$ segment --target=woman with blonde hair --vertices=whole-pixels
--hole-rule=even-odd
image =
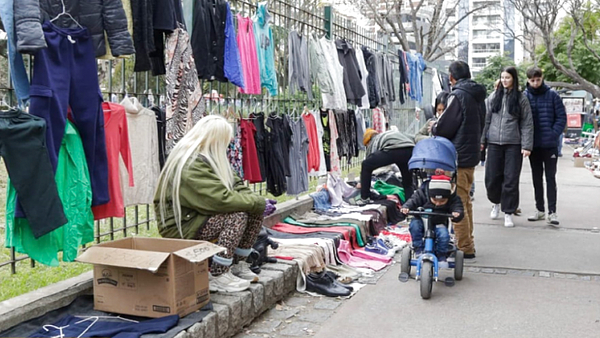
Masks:
[[[258,282],[258,276],[251,271],[245,259],[249,254],[261,228],[263,219],[275,211],[275,201],[267,200],[251,191],[233,171],[228,160],[226,150],[233,136],[233,129],[226,119],[220,116],[212,115],[203,118],[180,140],[170,154],[159,178],[159,183],[154,200],[160,234],[164,237],[214,241],[219,245],[225,247],[227,251],[214,256],[211,263],[209,287],[211,291],[234,292],[247,289],[251,282]]]

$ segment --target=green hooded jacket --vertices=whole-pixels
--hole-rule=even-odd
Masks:
[[[243,181],[236,175],[234,189],[230,191],[222,183],[209,163],[202,156],[198,155],[183,169],[179,193],[181,209],[181,223],[184,239],[196,239],[199,231],[204,225],[210,216],[238,212],[246,212],[250,214],[262,214],[266,206],[266,199],[254,193],[251,189],[244,185]],[[160,182],[154,200],[155,211],[159,231],[162,236],[168,238],[181,238],[174,216],[173,204],[168,187],[165,207],[164,224],[161,218],[159,202],[162,186]]]

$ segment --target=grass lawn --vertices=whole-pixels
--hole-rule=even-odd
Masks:
[[[32,267],[29,258],[16,263],[16,274],[11,274],[10,264],[0,267],[0,301],[8,299],[66,279],[74,277],[84,272],[91,270],[92,265],[73,262],[69,263],[61,262],[59,267],[49,267],[38,264]],[[6,233],[4,229],[5,219],[5,209],[7,174],[3,161],[0,165],[0,264],[11,260],[11,250],[4,247]],[[149,212],[150,221],[149,230],[146,224],[139,226],[139,234],[134,227],[127,230],[127,236],[136,235],[148,237],[159,237],[152,208]],[[101,234],[109,233],[113,229],[120,229],[123,225],[123,219],[114,218],[112,225],[109,220],[102,220],[99,224]],[[102,242],[125,237],[124,230],[114,231],[113,238],[107,234],[101,238]],[[128,225],[134,224],[136,220],[135,207],[129,207],[126,218]],[[285,194],[278,197],[267,194],[266,197],[276,200],[280,203],[295,199],[297,196],[289,196]],[[146,206],[140,206],[137,221],[141,223],[147,220]],[[358,177],[360,170],[359,166],[343,172],[344,177],[351,173]],[[309,192],[313,192],[318,184],[318,180],[312,178],[309,182]],[[25,256],[17,253],[16,258]]]

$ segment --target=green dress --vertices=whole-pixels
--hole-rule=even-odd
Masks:
[[[17,252],[27,254],[36,261],[49,266],[59,266],[58,252],[63,250],[63,261],[70,262],[76,258],[79,247],[94,240],[93,215],[91,208],[92,193],[88,168],[80,135],[73,125],[68,121],[66,131],[60,149],[55,177],[59,195],[63,204],[68,223],[61,227],[37,239],[33,235],[28,222],[25,218],[14,218],[16,191],[9,180],[7,195],[6,224],[6,248],[14,247]]]

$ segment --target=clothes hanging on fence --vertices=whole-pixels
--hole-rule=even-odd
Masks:
[[[332,75],[329,71],[328,63],[321,42],[314,36],[310,36],[308,44],[310,64],[310,71],[312,82],[318,86],[322,95],[333,95],[335,92]],[[322,100],[325,106],[325,96]]]
[[[419,52],[415,55],[409,54],[407,53],[410,71],[410,87],[409,96],[414,100],[420,103],[422,101],[423,91],[422,75],[424,70],[426,69],[426,65],[422,56]]]
[[[202,95],[202,89],[198,80],[194,59],[187,32],[183,28],[178,28],[171,34],[167,40],[167,54],[166,63],[167,73],[165,77],[166,85],[167,103],[166,116],[167,120],[166,127],[166,139],[165,148],[168,155],[175,145],[205,114],[205,108],[204,99]]]
[[[112,217],[124,217],[124,205],[119,172],[119,157],[121,157],[127,169],[129,187],[134,187],[134,179],[131,152],[129,142],[129,134],[125,109],[123,106],[117,104],[104,102],[102,105],[104,112],[104,126],[106,133],[106,148],[108,159],[108,165],[109,191],[110,201],[106,204],[95,206],[92,209],[96,220]]]
[[[246,119],[240,120],[242,140],[241,138],[243,157],[243,165],[244,179],[250,183],[258,183],[263,181],[260,168],[255,138],[255,134],[257,130],[254,124],[250,121]]]
[[[329,113],[329,124],[331,141],[330,142],[330,157],[331,169],[329,173],[336,174],[341,177],[340,159],[337,146],[337,141],[339,137],[335,115],[333,111],[329,109],[328,115]]]
[[[386,131],[386,120],[385,115],[382,109],[378,108],[376,108],[372,110],[372,124],[373,122],[372,128],[379,133],[382,133]]]
[[[301,91],[306,93],[309,100],[313,100],[312,88],[307,37],[299,35],[299,33],[295,31],[291,31],[288,36],[289,58],[288,57],[289,85],[289,90],[291,95],[294,95],[298,89]]]
[[[307,168],[309,173],[313,173],[319,171],[320,163],[320,154],[319,137],[316,122],[314,116],[309,112],[304,112],[301,116],[306,128],[309,144],[308,143],[307,162]]]
[[[327,71],[331,76],[333,87],[333,91],[330,93],[322,93],[323,106],[328,109],[336,109],[347,110],[347,103],[344,85],[344,69],[341,64],[337,55],[337,50],[334,42],[324,37],[319,40],[327,67]]]
[[[323,151],[325,160],[326,168],[327,172],[331,171],[331,132],[329,115],[329,111],[321,108],[319,112],[319,123],[317,123],[321,125],[323,131],[322,138]]]
[[[72,29],[60,28],[47,21],[43,26],[47,47],[40,50],[34,55],[33,76],[31,82],[30,114],[45,118],[48,127],[46,142],[53,169],[56,168],[58,155],[65,130],[67,115],[70,107],[72,118],[82,138],[90,173],[93,195],[93,205],[100,205],[109,202],[108,183],[108,169],[104,125],[104,116],[102,112],[102,98],[98,81],[97,66],[91,37],[87,29]],[[21,216],[19,209],[16,210],[17,217]]]
[[[152,204],[157,183],[160,175],[158,135],[156,118],[154,111],[143,107],[137,98],[133,97],[126,97],[121,103],[126,112],[129,145],[131,150],[131,154],[133,173],[135,180],[133,188],[127,184],[129,178],[127,169],[123,162],[120,165],[120,175],[121,187],[123,194],[124,207],[141,204]]]
[[[396,100],[396,91],[394,82],[393,67],[391,62],[387,54],[383,54],[384,58],[383,59],[385,68],[384,70],[386,75],[385,76],[388,95],[388,103],[395,102]]]
[[[233,170],[240,178],[244,177],[243,162],[243,150],[241,140],[241,127],[238,123],[234,128],[234,135],[233,139],[230,143],[227,150],[227,155],[230,163]]]
[[[18,103],[19,107],[23,108],[29,97],[29,86],[30,86],[22,55],[17,50],[17,34],[15,31],[14,0],[4,0],[0,5],[0,19],[3,25],[3,29],[6,33],[8,61],[8,66],[10,71],[11,79]],[[29,10],[36,10],[35,5]],[[30,14],[39,14],[39,11],[38,11]],[[40,40],[43,41],[43,35]],[[38,33],[43,34],[40,30]]]
[[[267,133],[265,152],[266,158],[266,171],[267,191],[275,196],[279,196],[287,191],[287,185],[286,176],[290,176],[289,153],[289,145],[291,140],[292,132],[286,115],[278,116],[273,112],[267,119],[266,125],[269,129]]]
[[[134,72],[150,71],[152,66],[149,54],[155,50],[153,13],[154,11],[154,0],[131,0],[131,5],[133,24],[133,41],[135,49],[135,59]]]
[[[349,136],[349,142],[350,156],[354,157],[358,157],[359,153],[359,145],[358,147],[359,141],[362,143],[362,138],[358,138],[357,134],[358,132],[357,121],[356,114],[354,110],[348,110],[347,127],[347,132]],[[348,158],[348,163],[350,163],[350,158]]]
[[[309,142],[306,126],[303,119],[289,122],[292,132],[292,136],[290,146],[290,153],[289,160],[291,176],[287,178],[287,195],[298,195],[304,192],[308,191],[308,165],[307,161]]]
[[[335,42],[338,59],[343,68],[343,82],[346,98],[348,103],[358,105],[362,104],[362,97],[366,92],[362,84],[362,76],[359,67],[358,61],[352,44],[344,39],[337,39]]]
[[[364,135],[366,131],[366,125],[364,116],[362,112],[363,111],[358,110],[356,113],[357,141],[358,146],[359,150],[366,150],[366,148],[363,143],[362,141],[364,137]]]
[[[67,222],[54,178],[54,171],[48,156],[48,151],[46,147],[46,124],[45,119],[14,109],[7,111],[0,111],[0,153],[5,163],[8,174],[15,189],[19,196],[19,203],[23,210],[23,215],[29,222],[34,236],[38,238],[58,228]]]
[[[227,12],[227,3],[223,0],[199,0],[195,2],[193,20],[193,37],[191,41],[195,63],[199,78],[212,81],[215,80],[222,82],[227,82],[224,71],[225,40],[225,32]]]
[[[406,61],[406,54],[403,50],[398,50],[399,65],[400,77],[399,99],[401,104],[405,103],[408,96],[407,89],[407,85],[409,84],[410,74],[410,70]]]
[[[364,94],[361,98],[360,104],[358,106],[362,108],[369,108],[369,104],[368,85],[367,81],[369,73],[366,67],[364,56],[363,52],[361,48],[356,48],[355,50],[357,62],[358,62],[359,68],[361,75],[361,82],[364,89],[365,90]]]
[[[71,122],[67,122],[66,130],[59,153],[58,162],[55,178],[59,196],[63,204],[68,223],[36,239],[32,231],[30,223],[26,218],[14,218],[16,190],[11,181],[8,185],[6,217],[6,247],[13,247],[17,252],[29,255],[34,261],[51,266],[59,266],[58,252],[63,251],[62,259],[66,262],[74,261],[81,246],[94,241],[94,218],[91,207],[92,193],[89,174],[81,137]]]
[[[257,52],[257,48],[252,19],[243,17],[237,13],[238,33],[237,37],[243,72],[244,86],[239,88],[239,92],[246,94],[261,94],[261,88],[260,73]]]
[[[367,80],[369,103],[369,108],[373,109],[379,106],[380,102],[380,84],[379,77],[377,71],[376,55],[370,51],[369,51],[367,47],[362,48],[364,59],[368,73]]]
[[[261,86],[266,88],[271,96],[276,96],[278,93],[277,75],[275,67],[274,43],[272,31],[270,23],[271,16],[267,8],[267,2],[259,2],[256,11],[253,21],[257,53],[259,64],[261,82]]]
[[[327,174],[327,166],[323,140],[324,138],[324,132],[323,123],[319,121],[321,120],[318,111],[311,111],[310,113],[312,116],[315,123],[316,128],[317,132],[317,139],[316,141],[318,144],[319,164],[318,171],[311,171],[309,174],[312,176],[321,176]]]
[[[161,171],[166,161],[166,151],[165,147],[166,137],[166,115],[164,111],[160,107],[156,106],[152,106],[150,109],[155,113],[156,122],[157,126],[158,144],[158,159]]]
[[[252,119],[256,130],[255,138],[255,142],[262,181],[264,182],[267,178],[268,174],[267,173],[268,167],[267,156],[268,152],[267,150],[268,134],[265,128],[265,118],[264,113],[254,113],[250,114],[250,119]]]
[[[348,133],[347,123],[348,124],[347,118],[347,114],[345,111],[335,110],[334,112],[336,120],[337,130],[339,136],[337,140],[337,145],[338,153],[339,157],[346,157],[350,156],[350,137]]]
[[[227,8],[226,14],[225,37],[224,66],[224,72],[225,78],[233,84],[239,87],[244,87],[244,80],[239,48],[235,29],[233,21],[233,15],[232,15],[229,2],[225,3]]]

